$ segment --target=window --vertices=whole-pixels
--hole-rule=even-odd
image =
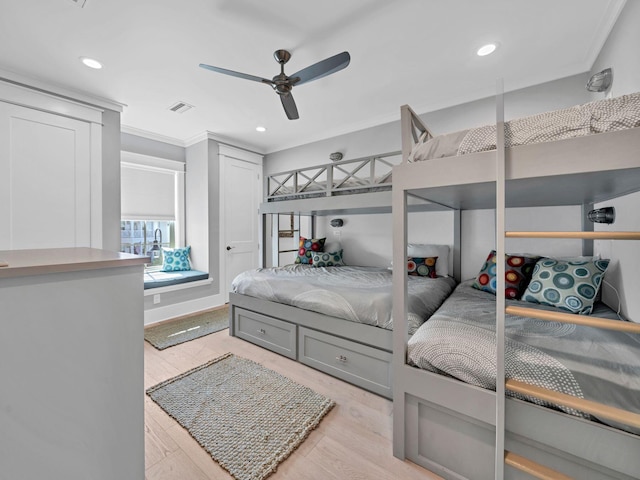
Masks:
[[[121,168],[121,252],[150,256],[152,260],[148,268],[157,267],[162,264],[162,247],[179,247],[184,245],[184,163],[126,152],[122,152]]]
[[[152,220],[140,221],[124,219],[121,222],[121,252],[139,255],[146,255],[152,258],[150,266],[162,265],[162,247],[174,248],[176,246],[175,237],[175,221],[158,221]]]

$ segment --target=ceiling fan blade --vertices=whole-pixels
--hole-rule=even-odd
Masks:
[[[265,83],[269,85],[273,85],[273,81],[268,79],[239,72],[234,71],[226,69],[205,64],[199,64],[200,67],[205,69],[224,74],[240,78],[258,82]]]
[[[279,95],[283,106],[289,120],[299,119],[298,111],[295,102],[291,93],[287,93],[289,94]]]
[[[345,68],[349,65],[350,59],[349,53],[345,51],[314,64],[299,71],[289,77],[292,85],[298,85],[318,79],[336,72]]]

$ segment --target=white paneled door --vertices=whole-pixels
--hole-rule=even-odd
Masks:
[[[223,249],[225,260],[225,284],[222,288],[227,300],[232,281],[240,272],[259,267],[259,221],[258,210],[262,195],[261,165],[224,156],[224,237]]]
[[[88,122],[7,103],[0,102],[0,250],[91,246],[91,128]]]

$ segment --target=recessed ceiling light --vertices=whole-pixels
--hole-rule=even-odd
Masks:
[[[486,44],[478,49],[477,51],[477,55],[480,56],[484,56],[488,55],[492,53],[496,50],[497,46],[496,44]]]
[[[266,128],[262,126],[257,126],[256,129],[256,131],[261,132],[265,132],[266,130]]]
[[[90,68],[96,69],[100,69],[104,67],[103,66],[98,60],[92,58],[86,57],[80,57],[81,62],[86,66]]]

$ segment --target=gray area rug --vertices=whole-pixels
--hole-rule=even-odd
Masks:
[[[334,405],[333,401],[253,361],[229,353],[148,389],[147,394],[162,408],[188,430],[192,437],[225,469],[237,480],[262,480],[275,471],[278,465],[298,447]]]
[[[144,338],[156,348],[160,350],[213,333],[223,330],[229,326],[229,312],[228,307],[222,308],[163,323],[158,325],[145,328],[144,333]]]

